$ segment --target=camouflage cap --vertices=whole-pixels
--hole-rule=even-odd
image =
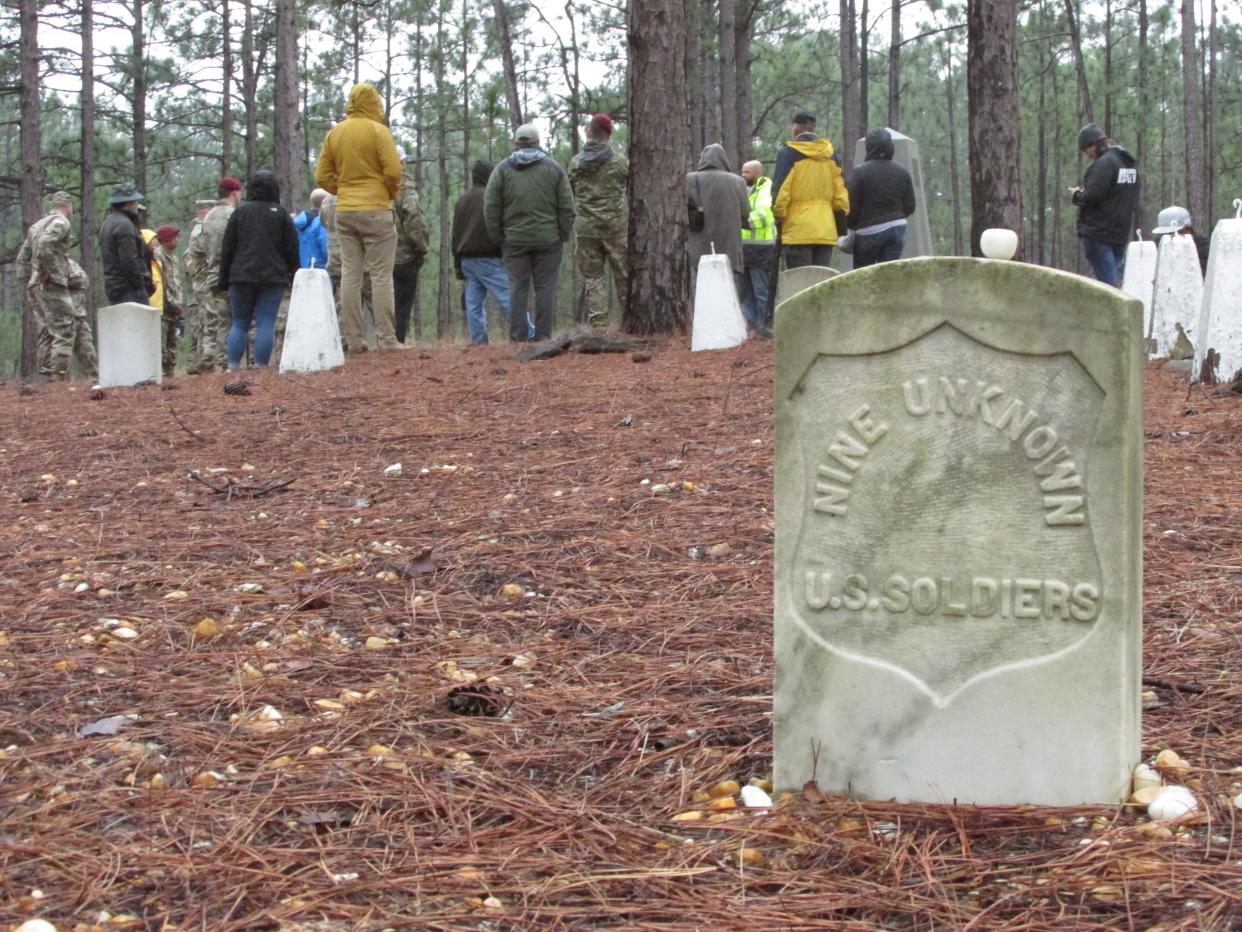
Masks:
[[[112,205],[122,204],[134,201],[143,201],[143,196],[132,183],[121,183],[114,186],[113,192],[108,203]]]
[[[74,206],[75,202],[73,197],[67,191],[61,190],[52,194],[50,203],[52,207],[63,206]]]

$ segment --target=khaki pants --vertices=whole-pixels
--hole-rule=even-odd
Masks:
[[[364,271],[370,277],[377,343],[380,349],[398,348],[394,327],[395,307],[393,277],[394,258],[397,240],[392,210],[379,211],[341,212],[336,213],[336,230],[342,262],[341,289],[341,321],[346,343],[350,352],[365,350],[366,344],[362,315],[362,288]]]

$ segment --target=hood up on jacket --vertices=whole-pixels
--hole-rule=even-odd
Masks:
[[[895,153],[895,147],[891,135],[887,129],[882,128],[869,131],[864,139],[865,153],[865,161],[880,160],[891,160]]]
[[[487,183],[493,170],[493,166],[489,163],[480,159],[475,162],[471,170],[471,177],[474,185],[485,186]]]
[[[824,161],[832,157],[834,152],[831,142],[826,139],[818,138],[809,140],[796,139],[788,142],[788,146],[804,156],[813,160]]]
[[[529,146],[525,146],[516,150],[507,158],[513,168],[518,169],[524,169],[548,157],[544,151],[536,147]]]
[[[351,89],[348,101],[347,117],[357,117],[369,119],[384,124],[383,107],[379,94],[375,87],[369,84],[362,83],[356,85]]]
[[[707,146],[702,152],[697,169],[698,171],[713,170],[720,170],[732,174],[732,169],[722,145],[714,143]]]
[[[251,201],[261,201],[278,203],[280,199],[279,190],[279,184],[275,174],[269,170],[259,170],[250,180],[247,186],[247,199]]]
[[[1125,167],[1131,168],[1137,165],[1137,158],[1127,150],[1120,146],[1115,145],[1106,151],[1114,152],[1122,162]]]
[[[613,158],[614,153],[611,146],[607,143],[596,140],[592,140],[587,143],[578,155],[579,162],[588,164],[605,163]]]

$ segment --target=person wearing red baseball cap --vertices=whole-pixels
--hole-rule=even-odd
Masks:
[[[201,321],[201,372],[219,371],[227,367],[226,345],[232,321],[228,293],[217,288],[224,233],[230,217],[240,202],[242,186],[237,178],[225,177],[218,180],[217,191],[219,199],[202,220],[199,234],[191,238],[190,247],[196,280],[201,283],[196,295]]]
[[[180,230],[176,225],[166,224],[156,230],[155,241],[152,245],[154,263],[158,266],[163,290],[162,322],[163,326],[162,365],[164,378],[172,378],[175,369],[178,329],[183,308],[182,291],[175,255]]]
[[[575,259],[582,278],[575,317],[596,326],[607,325],[609,315],[607,277],[610,268],[624,316],[627,294],[627,208],[628,162],[609,145],[614,125],[607,114],[599,113],[591,117],[585,128],[587,142],[583,150],[572,159],[568,173],[575,201],[577,242]]]

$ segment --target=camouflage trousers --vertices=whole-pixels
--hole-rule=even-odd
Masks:
[[[164,378],[172,378],[175,372],[178,333],[180,317],[164,312],[161,316],[162,338],[161,356],[162,360],[162,370]]]
[[[231,314],[227,292],[219,292],[211,288],[196,290],[199,324],[200,372],[221,371],[227,368],[227,338],[231,323]]]
[[[201,370],[202,346],[201,316],[197,303],[191,303],[183,307],[181,319],[190,338],[190,348],[186,368],[187,374],[196,374]]]
[[[40,369],[57,381],[66,381],[69,377],[71,358],[76,357],[80,371],[85,376],[93,379],[97,374],[97,360],[93,337],[85,314],[84,295],[50,283],[35,289],[36,322],[39,326]],[[46,346],[46,369],[44,356]]]
[[[576,251],[576,263],[581,280],[579,303],[579,319],[587,321],[593,325],[607,324],[609,308],[607,282],[607,275],[610,268],[624,315],[627,295],[627,236],[623,233],[607,237],[578,237]]]

